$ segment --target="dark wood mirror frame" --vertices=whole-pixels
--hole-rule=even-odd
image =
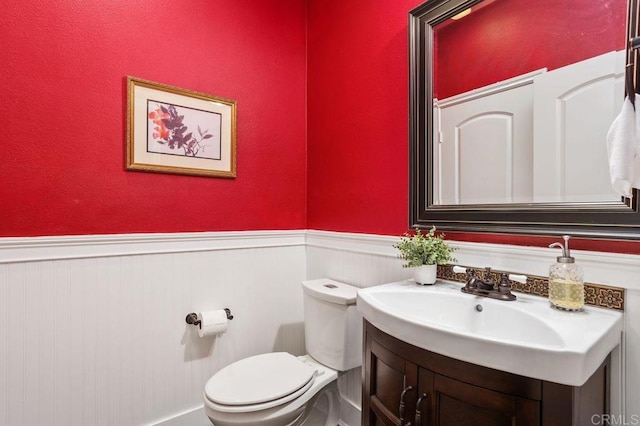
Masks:
[[[432,57],[433,53],[433,26],[480,2],[482,0],[429,0],[409,13],[409,37],[410,125],[409,129],[410,147],[410,206],[409,223],[411,228],[428,228],[434,225],[440,230],[547,235],[569,234],[582,237],[640,240],[640,190],[634,189],[633,198],[622,198],[622,202],[600,203],[570,203],[440,206],[433,203],[433,177],[431,167],[433,156],[433,105]],[[628,10],[627,41],[638,36],[638,26],[639,0],[628,0]],[[625,71],[633,74],[635,82],[640,82],[637,51],[627,42],[627,62],[634,64]]]

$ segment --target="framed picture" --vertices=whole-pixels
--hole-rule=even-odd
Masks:
[[[126,170],[195,175],[231,178],[236,178],[236,102],[205,94],[129,76],[127,80],[127,149]]]

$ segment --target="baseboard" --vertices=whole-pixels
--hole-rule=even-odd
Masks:
[[[198,407],[148,425],[149,426],[212,426],[204,411],[204,407]],[[340,411],[339,426],[359,426],[361,423],[361,412],[360,408],[355,406],[351,401],[345,399],[341,399],[340,404]]]
[[[359,426],[361,423],[361,409],[348,399],[341,398],[340,407],[339,426]]]
[[[212,425],[205,413],[203,405],[200,407],[194,408],[152,424],[147,426],[212,426]]]
[[[204,411],[204,407],[198,407],[148,425],[149,426],[212,426]],[[351,401],[345,399],[341,399],[340,404],[340,416],[338,424],[341,426],[359,426],[361,422],[361,412],[360,408],[355,406]]]

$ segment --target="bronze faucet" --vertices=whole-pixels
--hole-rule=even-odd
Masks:
[[[500,273],[500,282],[498,283],[494,282],[491,276],[491,268],[487,267],[485,270],[483,279],[478,277],[475,270],[471,268],[466,269],[466,285],[461,290],[462,292],[479,296],[487,297],[499,300],[511,301],[516,300],[516,296],[511,293],[511,286],[507,273]]]

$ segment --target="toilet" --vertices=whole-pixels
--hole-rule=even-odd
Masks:
[[[243,359],[226,366],[209,379],[205,388],[204,397],[206,414],[215,426],[239,426],[250,425],[273,426],[336,426],[338,422],[340,408],[337,378],[340,373],[360,366],[362,358],[362,318],[356,307],[357,288],[346,284],[327,279],[303,281],[305,340],[307,355],[295,356],[285,352],[267,353]]]

